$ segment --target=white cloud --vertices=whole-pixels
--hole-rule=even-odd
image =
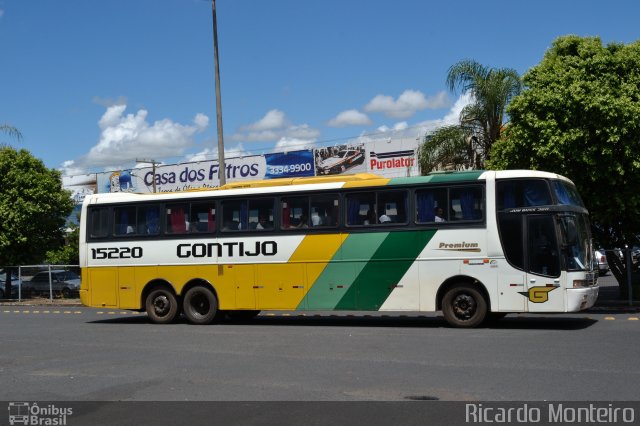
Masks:
[[[240,127],[239,131],[230,136],[230,140],[237,142],[274,142],[283,139],[303,139],[308,140],[315,139],[320,136],[320,131],[311,127],[307,124],[295,125],[291,123],[283,112],[277,109],[273,109],[266,113],[266,115],[256,122],[251,124]]]
[[[288,126],[288,122],[285,115],[282,111],[276,109],[272,109],[265,114],[265,116],[256,122],[241,128],[241,131],[260,132],[268,131],[273,130],[280,129]]]
[[[420,91],[410,90],[405,90],[395,101],[391,96],[381,94],[374,97],[370,102],[365,105],[364,110],[367,112],[377,112],[384,113],[386,116],[394,118],[408,118],[414,115],[417,111],[425,109],[437,109],[447,107],[449,103],[448,98],[445,92],[441,92],[432,97],[428,98]]]
[[[436,119],[427,120],[411,125],[404,121],[396,123],[391,127],[384,125],[377,127],[379,133],[375,134],[363,134],[357,139],[365,142],[371,139],[378,139],[381,137],[406,138],[422,138],[427,132],[431,132],[441,127],[449,125],[459,124],[459,119],[460,113],[465,106],[472,102],[473,98],[469,93],[465,93],[458,98],[444,117]]]
[[[207,116],[200,113],[195,116],[192,124],[188,125],[179,124],[169,119],[158,120],[151,124],[147,121],[148,111],[141,109],[134,114],[124,114],[126,110],[126,105],[113,105],[108,108],[98,122],[101,131],[100,140],[87,154],[76,160],[64,162],[62,167],[67,175],[72,170],[88,169],[98,167],[111,167],[133,163],[137,157],[149,157],[156,159],[179,156],[184,154],[185,149],[193,145],[193,138],[195,134],[203,131],[208,127],[209,121]]]
[[[372,122],[367,115],[355,109],[352,109],[341,112],[327,123],[331,127],[361,126],[366,125],[371,125]]]
[[[274,148],[274,152],[279,152],[299,150],[310,149],[315,147],[315,140],[303,139],[292,138],[284,137],[277,142]]]
[[[218,149],[216,148],[213,149],[207,148],[202,151],[198,153],[194,154],[190,154],[185,157],[185,162],[194,162],[203,161],[214,160],[218,159]],[[235,146],[231,147],[225,146],[225,158],[239,157],[251,155],[244,147],[241,143],[240,143]]]

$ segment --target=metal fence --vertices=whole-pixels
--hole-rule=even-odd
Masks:
[[[79,291],[81,282],[79,265],[25,265],[23,266],[0,267],[0,299],[11,299],[21,301],[25,299],[46,297],[52,302],[54,298],[59,299],[74,299],[79,297]],[[11,276],[11,290],[10,294],[6,294],[6,282],[9,275]]]

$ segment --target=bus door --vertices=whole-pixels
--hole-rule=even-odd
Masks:
[[[561,255],[555,217],[554,215],[527,215],[526,220],[526,248],[527,270],[524,295],[527,300],[528,312],[561,312],[565,310],[565,291],[561,284],[566,277],[561,270]]]

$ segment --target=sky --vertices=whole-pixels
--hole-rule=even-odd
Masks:
[[[461,60],[472,59],[492,68],[514,68],[520,75],[540,62],[553,40],[562,35],[599,36],[604,43],[629,43],[639,39],[640,2],[633,0],[608,1],[576,0],[499,1],[353,0],[216,0],[223,125],[226,157],[342,144],[366,139],[417,137],[444,124],[454,124],[462,107],[471,100],[467,94],[448,91],[445,82],[448,67]],[[141,158],[167,163],[217,159],[217,138],[211,0],[0,0],[0,124],[11,124],[24,135],[20,142],[0,134],[0,142],[27,149],[51,168],[60,169],[65,176],[131,167]]]

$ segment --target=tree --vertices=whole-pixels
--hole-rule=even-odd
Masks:
[[[446,81],[448,88],[453,92],[469,93],[472,97],[473,101],[462,109],[460,116],[460,124],[457,131],[449,127],[438,129],[426,143],[421,151],[424,158],[419,157],[420,165],[428,166],[432,165],[428,158],[441,158],[441,163],[432,168],[420,168],[424,174],[443,165],[454,164],[453,168],[483,168],[486,160],[490,157],[492,146],[500,137],[505,115],[505,110],[511,99],[521,91],[522,85],[519,75],[515,70],[508,68],[495,69],[486,67],[473,60],[463,60],[450,67]],[[465,138],[462,144],[461,137]],[[449,153],[448,157],[442,155]]]
[[[41,262],[48,251],[60,247],[64,240],[64,226],[67,218],[73,208],[73,202],[68,191],[63,190],[60,173],[56,170],[46,168],[42,161],[34,157],[26,149],[19,150],[6,146],[0,148],[0,219],[0,265],[9,266]],[[7,280],[5,294],[11,294],[9,280]]]
[[[640,230],[640,41],[626,45],[615,43],[604,46],[598,37],[580,37],[571,35],[558,38],[544,56],[543,60],[524,75],[526,90],[512,101],[508,110],[511,120],[506,137],[495,146],[490,164],[492,168],[529,168],[555,172],[566,176],[574,181],[589,210],[596,241],[608,248],[619,247],[633,243]],[[618,257],[608,252],[608,260],[619,283],[624,282],[624,270]]]

